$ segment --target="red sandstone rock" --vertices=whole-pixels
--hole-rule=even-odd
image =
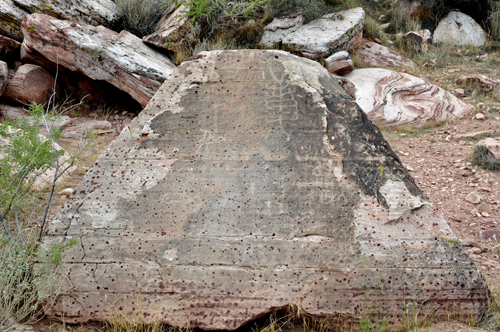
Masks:
[[[330,73],[341,75],[350,72],[354,69],[353,64],[348,52],[344,51],[336,53],[325,59],[325,66]]]
[[[25,109],[21,107],[17,107],[5,104],[0,104],[0,113],[4,118],[12,121],[17,119],[20,118],[29,116],[29,112],[25,110]]]
[[[2,61],[0,61],[0,97],[1,97],[7,85],[8,81],[8,67],[6,63]]]
[[[20,43],[13,39],[0,35],[0,61],[11,62],[13,62],[20,59],[20,51],[21,43]]]
[[[166,56],[144,45],[141,39],[125,31],[118,33],[101,26],[95,27],[82,23],[58,20],[46,15],[32,14],[24,18],[22,27],[25,38],[22,45],[22,52],[38,63],[45,63],[49,61],[71,71],[80,73],[95,81],[105,81],[128,94],[143,106],[147,104],[162,83],[171,73],[175,66]]]
[[[401,54],[389,48],[370,41],[365,40],[361,44],[357,49],[356,54],[360,59],[369,64],[373,66],[388,67],[399,67],[403,66],[415,68],[419,66],[414,62]]]
[[[13,104],[22,105],[30,104],[33,102],[43,105],[47,103],[51,95],[53,94],[55,86],[54,85],[55,81],[51,74],[44,69],[42,67],[30,64],[25,64],[18,69],[6,87],[2,97],[6,101]]]

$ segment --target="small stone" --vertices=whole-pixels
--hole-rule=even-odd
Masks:
[[[492,211],[492,210],[488,203],[484,202],[477,207],[478,212],[482,214],[485,212],[487,213],[491,213]]]
[[[374,38],[374,41],[379,44],[383,43],[382,42],[379,38]]]
[[[485,115],[481,113],[477,113],[475,117],[477,120],[485,120]]]
[[[472,247],[473,254],[478,255],[482,253],[482,250],[479,248],[474,247],[473,249]]]
[[[73,188],[67,188],[57,193],[60,195],[66,195],[68,196],[72,194],[74,190]]]
[[[487,212],[483,212],[481,213],[483,217],[489,217],[490,216]]]

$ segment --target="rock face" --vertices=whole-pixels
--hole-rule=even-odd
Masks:
[[[25,64],[20,67],[7,85],[1,98],[14,105],[23,105],[30,104],[33,102],[44,105],[48,102],[51,96],[54,92],[55,85],[55,81],[51,74],[44,69],[42,67],[30,64]]]
[[[1,61],[10,62],[16,61],[20,59],[20,50],[21,44],[18,42],[14,40],[4,36],[0,35],[0,59]]]
[[[159,319],[177,325],[208,330],[232,330],[256,318],[293,303],[312,315],[351,314],[358,317],[369,309],[363,289],[370,289],[369,300],[378,304],[386,315],[402,316],[405,297],[426,307],[430,302],[437,317],[447,315],[446,304],[452,304],[475,318],[487,308],[487,286],[438,210],[418,188],[380,132],[337,83],[335,78],[318,63],[280,51],[242,50],[204,52],[184,61],[166,81],[148,105],[98,160],[79,185],[48,230],[44,245],[61,242],[69,238],[81,238],[81,243],[64,253],[65,269],[57,300],[47,314],[72,322],[108,319],[112,311],[132,318],[139,302],[146,320]]]
[[[259,44],[270,48],[279,43],[282,42],[285,37],[291,33],[297,31],[303,24],[304,19],[300,11],[301,10],[294,10],[275,17],[271,23],[264,27],[264,32]]]
[[[29,116],[29,112],[24,109],[21,107],[16,107],[5,104],[0,104],[0,115],[1,115],[6,119],[13,121],[20,118]]]
[[[350,72],[354,69],[353,63],[348,52],[344,51],[336,53],[325,59],[325,66],[330,73],[341,75]]]
[[[403,66],[415,68],[419,66],[414,62],[406,57],[395,51],[389,48],[370,41],[363,41],[357,50],[356,54],[360,59],[369,64],[373,66],[395,67],[399,67]]]
[[[116,25],[119,17],[114,1],[110,0],[86,0],[70,1],[48,0],[0,0],[0,33],[15,39],[21,42],[23,37],[21,29],[21,24],[24,17],[29,14],[34,13],[40,13],[47,14],[55,18],[76,21],[93,25],[102,25],[111,28]]]
[[[500,80],[495,78],[480,74],[469,74],[460,76],[456,81],[456,84],[461,85],[468,85],[475,84],[479,85],[483,89],[488,90],[496,99],[500,99]]]
[[[365,14],[362,7],[352,9],[328,14],[301,27],[296,31],[289,34],[283,39],[283,45],[285,49],[293,51],[311,59],[318,59],[321,57],[325,57],[337,51],[349,51],[359,44],[361,40]]]
[[[119,34],[102,26],[96,27],[81,23],[58,20],[46,15],[34,14],[26,17],[23,22],[23,32],[25,36],[21,51],[40,64],[46,64],[47,60],[51,62],[52,66],[56,64],[71,71],[79,72],[93,80],[107,82],[128,94],[143,106],[145,106],[165,79],[173,70],[175,66],[167,57],[143,44],[142,40],[124,30]]]
[[[486,39],[486,35],[480,25],[467,15],[460,12],[450,12],[445,18],[441,20],[433,35],[433,43],[450,43],[458,45],[472,45],[477,47],[484,46]]]
[[[363,110],[373,122],[390,126],[409,124],[420,128],[430,121],[437,122],[455,119],[470,115],[473,111],[474,107],[462,101],[450,93],[426,80],[407,74],[379,68],[356,69],[344,77],[350,80],[356,87],[356,101]]]
[[[8,82],[8,67],[6,62],[0,61],[0,97],[1,97],[3,93]]]
[[[182,3],[172,14],[167,12],[157,25],[156,31],[152,34],[144,37],[143,41],[158,47],[164,48],[171,51],[175,51],[177,47],[194,45],[197,40],[197,34],[190,22],[189,18],[182,14],[189,9]]]

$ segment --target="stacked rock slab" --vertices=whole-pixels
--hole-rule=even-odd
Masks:
[[[345,94],[333,75],[316,62],[280,51],[241,50],[204,52],[184,61],[165,82],[149,104],[98,160],[82,181],[47,231],[45,246],[77,237],[82,242],[64,253],[65,268],[58,297],[46,314],[72,322],[107,319],[116,313],[133,317],[138,311],[148,320],[158,319],[177,325],[213,330],[231,330],[291,303],[316,316],[343,314],[358,317],[374,305],[396,322],[402,314],[405,301],[432,307],[437,317],[444,317],[452,306],[462,313],[478,318],[487,306],[487,287],[482,277],[433,203],[421,192],[381,134],[350,97]]]

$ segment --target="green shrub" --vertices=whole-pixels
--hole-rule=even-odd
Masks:
[[[172,4],[172,1],[164,0],[116,0],[116,5],[118,13],[120,17],[122,28],[139,37],[143,37],[152,33],[155,31],[156,25],[163,15],[168,6]]]

